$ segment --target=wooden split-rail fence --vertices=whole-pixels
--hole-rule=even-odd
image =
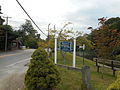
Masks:
[[[97,58],[95,58],[92,60],[96,62],[97,70],[98,73],[100,70],[100,66],[101,68],[103,64],[104,64],[106,68],[110,68],[113,72],[113,76],[115,76],[115,72],[120,70],[120,61],[113,60],[103,59]]]

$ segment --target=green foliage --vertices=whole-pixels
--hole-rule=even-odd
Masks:
[[[120,33],[120,18],[118,17],[114,18],[111,18],[106,21],[105,24],[109,26],[110,29],[117,29]]]
[[[35,36],[35,32],[36,34],[37,32],[32,25],[31,21],[30,20],[26,20],[25,24],[22,24],[20,27],[19,32],[20,32],[22,37],[24,37],[26,35],[30,35]]]
[[[116,47],[115,48],[113,52],[113,55],[119,55],[120,53],[120,46]]]
[[[6,47],[4,47],[5,45],[5,41],[6,33],[7,31],[7,42],[8,46],[7,44],[7,49],[10,49],[11,43],[11,41],[16,39],[18,37],[18,33],[12,29],[13,28],[9,25],[0,25],[0,37],[1,35],[0,40],[0,50],[2,50]]]
[[[115,56],[115,60],[119,60],[120,62],[120,54]]]
[[[53,38],[48,41],[46,40],[47,41],[43,40],[42,40],[38,42],[38,46],[44,48],[52,48],[50,49],[54,50],[54,39]]]
[[[24,45],[30,48],[37,48],[38,47],[37,44],[37,39],[35,38],[31,35],[28,35],[24,37],[23,36],[22,40],[24,43]]]
[[[120,36],[120,17],[115,17],[117,18],[111,18],[106,21],[105,24],[106,25],[110,28],[108,29],[111,29],[110,36],[116,39],[116,42],[115,40],[111,40],[116,43],[114,45],[115,47],[112,53],[114,56],[117,56],[117,59],[120,52],[120,45],[116,45],[119,44]],[[116,33],[115,34],[115,32],[116,32]],[[116,57],[115,58],[116,60]]]
[[[39,48],[33,53],[32,57],[31,55],[32,58],[30,62],[29,68],[25,76],[25,81],[26,89],[29,90],[51,90],[56,87],[59,83],[61,79],[60,78],[59,73],[56,68],[55,65],[54,66],[52,62],[48,57],[47,52],[44,51],[46,50]]]
[[[18,36],[22,38],[21,39],[22,44],[30,48],[37,48],[38,47],[37,42],[39,41],[40,37],[40,35],[35,33],[37,33],[37,32],[32,25],[31,21],[27,20],[26,20],[25,24],[21,25],[19,30],[18,31],[18,32],[20,36]]]
[[[0,25],[0,30],[7,31],[12,31],[12,27],[9,25]]]
[[[120,71],[119,71],[117,76],[117,80],[108,87],[107,90],[120,90]]]
[[[93,47],[91,43],[93,43],[85,37],[84,36],[80,36],[78,37],[77,38],[77,46],[82,46],[84,43],[86,45],[86,49],[84,50],[91,50]]]
[[[113,59],[116,54],[119,55],[116,53],[119,53],[119,50],[117,50],[117,46],[118,48],[120,45],[120,34],[119,29],[120,31],[119,25],[120,27],[119,23],[120,25],[120,18],[111,18],[107,20],[101,20],[100,22],[102,21],[103,22],[99,28],[95,29],[93,29],[91,35],[92,33],[92,41],[94,44],[95,51],[97,52],[98,57],[103,58],[109,59]]]
[[[81,48],[79,48],[79,46],[83,46],[83,44],[85,44],[84,57],[90,59],[94,59],[92,58],[96,56],[96,55],[94,51],[94,49],[92,43],[88,38],[87,40],[87,35],[83,35],[85,36],[81,36],[77,37],[77,43],[76,41],[77,45],[77,49],[76,47],[77,51],[77,55],[82,56],[83,56],[83,49]]]

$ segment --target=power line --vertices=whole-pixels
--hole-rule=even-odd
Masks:
[[[30,19],[39,30],[46,36],[47,36],[38,26],[30,16],[20,3],[18,0],[16,0],[17,2],[20,6]]]

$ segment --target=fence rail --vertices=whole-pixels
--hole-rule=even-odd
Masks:
[[[113,72],[113,76],[115,76],[115,72],[120,70],[120,61],[111,60],[105,59],[94,58],[93,61],[97,62],[96,63],[97,68],[97,72],[99,72],[99,70],[102,65],[100,64],[105,64],[106,66],[104,67],[111,68]]]

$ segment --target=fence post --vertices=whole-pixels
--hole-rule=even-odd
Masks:
[[[111,61],[111,66],[113,71],[113,75],[115,78],[115,74],[116,70],[114,68],[114,63],[115,62]]]
[[[88,66],[83,66],[81,71],[82,73],[82,90],[91,90],[90,77],[90,67]]]
[[[113,71],[114,68],[113,61],[111,61],[111,65]]]
[[[96,66],[98,66],[98,62],[97,57],[95,61],[96,61]]]

